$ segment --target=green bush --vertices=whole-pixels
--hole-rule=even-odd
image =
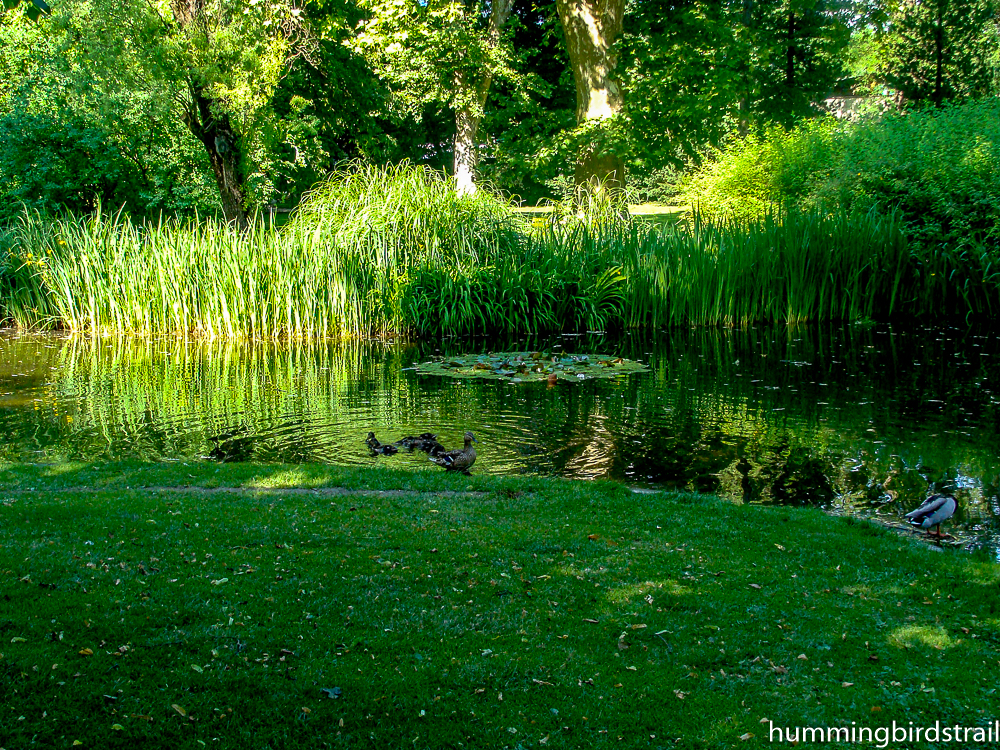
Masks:
[[[1000,244],[1000,99],[994,98],[984,101],[871,117],[856,123],[836,121],[831,117],[808,121],[788,132],[773,128],[760,137],[750,137],[721,152],[691,176],[684,187],[684,198],[708,215],[731,215],[740,218],[757,217],[786,205],[823,210],[900,209],[905,231],[919,250],[929,254],[975,252]]]

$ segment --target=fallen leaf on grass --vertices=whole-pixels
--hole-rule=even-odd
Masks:
[[[842,685],[843,688],[847,688],[852,686],[855,684],[851,682],[843,682]]]
[[[553,683],[548,682],[532,678],[532,682],[539,685],[552,686],[553,686]]]
[[[88,648],[84,648],[79,651],[78,654],[84,656],[92,656],[94,652],[93,651],[92,649]]]
[[[27,642],[27,639],[23,637],[14,637],[11,639],[11,643],[20,643]]]
[[[761,590],[762,586],[758,584],[752,583],[748,585],[750,586],[750,587],[756,590]]]
[[[115,731],[123,731],[124,727],[120,724],[113,724],[111,728]]]
[[[634,630],[643,629],[647,627],[647,625],[645,624],[633,624],[630,628]]]
[[[595,534],[591,534],[587,536],[588,540],[590,540],[595,541],[599,539],[599,535]]]
[[[584,622],[595,624],[598,624],[599,621],[597,619],[585,618],[584,617]]]
[[[746,741],[752,739],[755,735],[751,733],[748,732],[742,735],[741,735],[739,739],[743,741]]]
[[[171,706],[179,715],[183,716],[187,716],[187,711],[183,707],[178,704],[172,704]]]
[[[335,687],[331,688],[321,688],[321,692],[325,693],[328,698],[333,699],[338,699],[342,693],[342,689],[339,687]]]
[[[796,657],[799,660],[808,660],[808,658],[805,654],[801,654]]]
[[[673,692],[677,698],[683,700],[686,696],[687,695],[680,690],[676,688]]]

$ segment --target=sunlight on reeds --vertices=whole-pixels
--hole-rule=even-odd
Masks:
[[[251,338],[518,333],[692,324],[740,326],[761,322],[797,322],[887,317],[937,283],[933,264],[912,258],[896,215],[788,213],[752,221],[708,221],[695,216],[683,225],[659,227],[631,220],[603,203],[578,212],[553,212],[549,220],[527,224],[500,198],[482,189],[473,196],[460,196],[451,181],[429,168],[407,165],[385,168],[353,163],[310,193],[287,225],[277,230],[258,219],[242,232],[215,220],[173,219],[141,224],[124,215],[99,211],[86,217],[52,217],[25,213],[8,232],[0,276],[3,315],[22,327],[62,327],[86,332],[184,333],[207,337]],[[992,278],[983,277],[987,297],[996,294]]]

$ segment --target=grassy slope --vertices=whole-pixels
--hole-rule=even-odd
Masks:
[[[737,506],[689,495],[638,495],[617,484],[300,467],[176,464],[0,466],[0,743],[9,750],[33,747],[253,748],[388,747],[768,747],[766,717],[783,726],[948,722],[975,725],[996,719],[1000,647],[999,566],[957,551],[941,551],[876,527],[805,510]],[[283,486],[406,490],[389,494],[262,491]],[[199,487],[247,487],[247,492],[154,490],[186,484]],[[321,688],[340,688],[339,698],[329,699]]]

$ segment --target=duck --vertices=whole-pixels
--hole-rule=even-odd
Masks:
[[[429,460],[449,471],[460,471],[465,474],[469,474],[468,470],[474,463],[476,459],[476,452],[471,443],[478,442],[470,430],[464,433],[464,448],[439,452],[429,456]]]
[[[416,436],[406,436],[392,444],[394,445],[412,451],[415,449],[425,450],[424,445],[436,443],[437,434],[426,432]]]
[[[917,525],[928,531],[928,535],[932,535],[929,530],[934,527],[938,527],[936,535],[939,539],[943,536],[940,530],[941,523],[954,515],[958,506],[957,500],[953,496],[944,494],[934,494],[927,498],[921,506],[905,515],[906,519],[912,524]]]
[[[365,441],[373,455],[391,455],[398,452],[398,448],[394,445],[384,445],[379,442],[373,432],[369,432]]]

